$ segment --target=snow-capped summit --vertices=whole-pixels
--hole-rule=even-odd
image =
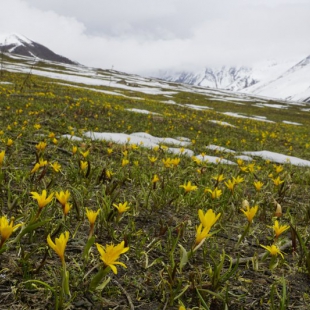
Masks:
[[[219,88],[229,90],[242,92],[275,98],[294,101],[301,101],[310,102],[310,55],[300,61],[295,60],[283,61],[278,61],[270,60],[259,63],[250,67],[243,66],[237,67],[229,67],[223,66],[218,68],[212,67],[207,67],[199,71],[178,71],[160,72],[157,77],[168,81],[215,88]]]
[[[9,35],[0,35],[0,51],[5,53],[16,54],[33,58],[46,60],[69,64],[74,64],[76,63],[67,58],[59,55],[55,53],[46,47],[42,45],[31,40],[24,36],[19,34],[14,33]]]

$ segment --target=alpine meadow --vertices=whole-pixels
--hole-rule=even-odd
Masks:
[[[216,309],[263,309],[308,309],[310,301],[310,228],[310,108],[309,103],[278,100],[253,95],[175,83],[108,70],[89,68],[82,65],[48,61],[3,52],[0,57],[0,235],[0,291],[1,309]]]

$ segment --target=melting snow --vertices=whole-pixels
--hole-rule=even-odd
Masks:
[[[301,123],[286,121],[284,119],[283,123],[287,124],[296,125],[303,125]]]
[[[204,155],[200,155],[196,156],[196,158],[202,161],[206,161],[210,163],[219,164],[219,163],[224,164],[235,165],[237,164],[233,162],[219,157]]]
[[[243,154],[247,155],[256,156],[260,157],[266,160],[268,160],[279,163],[288,163],[297,166],[305,166],[310,167],[310,161],[305,160],[295,157],[282,154],[274,152],[266,151],[257,151],[255,152],[243,152]]]
[[[237,127],[229,123],[222,121],[212,120],[210,120],[208,121],[219,125],[233,127],[237,128]]]
[[[218,151],[229,153],[235,153],[235,151],[228,149],[227,148],[215,145],[211,145],[213,144],[206,146],[207,149]]]
[[[225,113],[221,113],[223,114],[234,117],[241,118],[245,118],[254,120],[258,121],[262,121],[271,123],[275,123],[274,122],[263,118],[258,116],[250,117],[241,115],[237,113],[229,112],[223,112]]]
[[[196,110],[201,110],[212,109],[214,108],[206,107],[207,106],[202,106],[191,104],[186,104],[183,106]]]
[[[125,110],[134,112],[139,113],[146,114],[161,115],[161,114],[153,112],[147,110],[132,108],[130,109],[125,109]]]

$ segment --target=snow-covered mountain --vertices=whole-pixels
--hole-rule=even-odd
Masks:
[[[279,98],[292,101],[299,101],[310,102],[310,55],[305,58],[290,68],[274,79],[270,79],[267,81],[263,80],[259,83],[243,90],[244,92],[252,94],[256,94],[270,97]]]
[[[215,88],[219,88],[229,90],[242,92],[286,100],[310,102],[310,55],[301,61],[294,60],[278,62],[274,61],[268,61],[259,63],[251,67],[228,67],[224,66],[219,68],[209,67],[197,72],[181,71],[174,71],[158,72],[157,77],[168,81]]]
[[[40,44],[30,40],[24,36],[17,34],[12,34],[8,35],[0,35],[0,52],[11,53],[9,54],[14,54],[46,60],[69,64],[73,64],[76,63],[67,58],[59,55],[55,53],[46,47]]]

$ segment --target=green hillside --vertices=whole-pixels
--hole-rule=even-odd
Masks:
[[[0,206],[1,257],[0,288],[1,309],[185,309],[244,309],[308,309],[310,298],[309,202],[310,166],[310,106],[303,103],[290,103],[215,90],[192,87],[129,75],[114,71],[41,62],[35,63],[25,58],[14,59],[2,54],[0,70]],[[94,139],[94,133],[121,133],[122,142]],[[242,152],[269,151],[270,158],[262,156]]]

